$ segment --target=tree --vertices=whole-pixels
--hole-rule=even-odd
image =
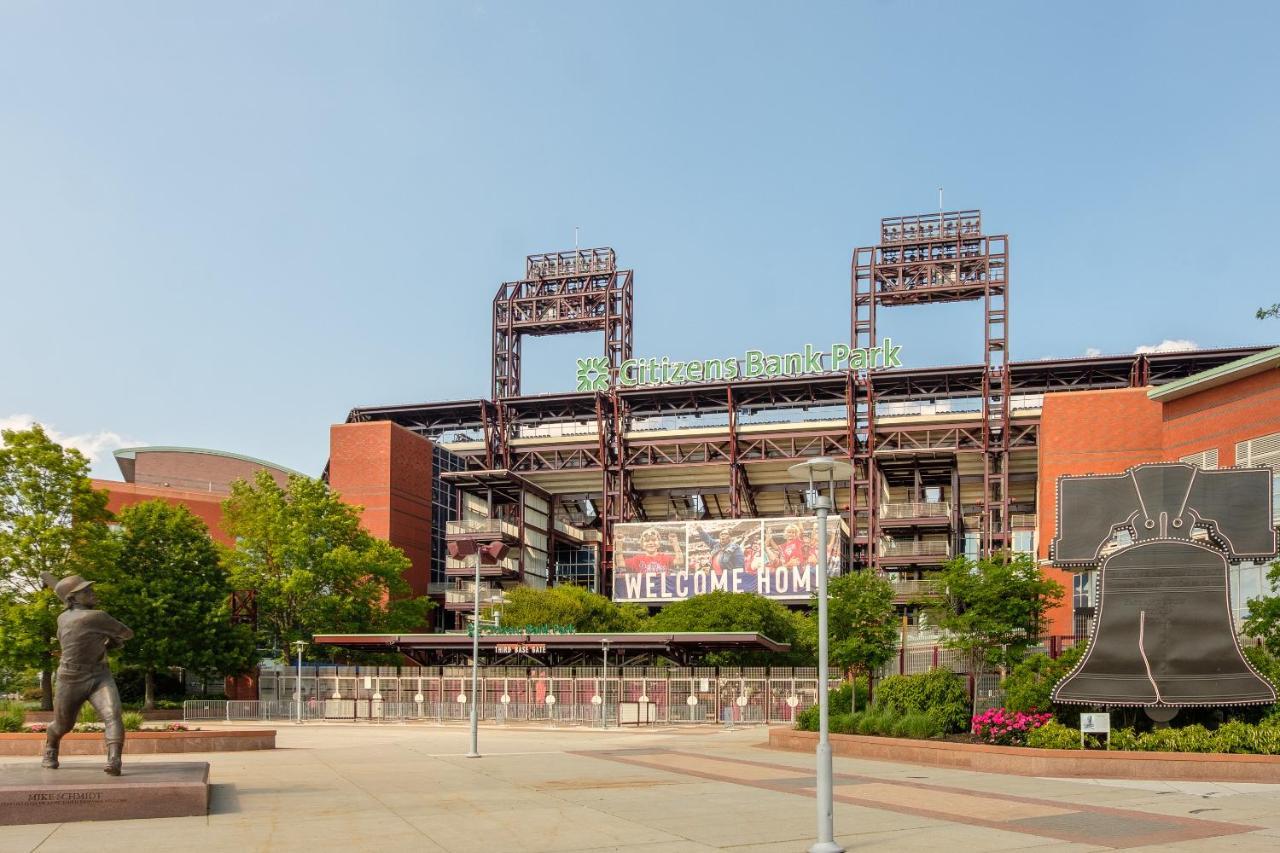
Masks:
[[[1280,318],[1280,303],[1276,303],[1268,307],[1261,307],[1257,310],[1256,315],[1257,319]]]
[[[103,607],[136,632],[119,655],[122,663],[144,671],[144,709],[154,709],[156,673],[172,668],[181,668],[204,674],[211,673],[237,675],[249,670],[254,656],[254,638],[248,626],[231,624],[229,609],[230,586],[215,545],[204,523],[186,508],[155,500],[128,507],[119,514],[120,529],[115,561],[100,575]]]
[[[1052,703],[1051,696],[1052,690],[1060,680],[1070,673],[1083,656],[1088,646],[1088,641],[1081,641],[1066,649],[1054,660],[1046,654],[1033,654],[1016,663],[1001,685],[1005,692],[1005,707],[1010,710],[1028,713],[1053,711],[1061,723],[1068,724],[1079,711],[1079,707],[1057,706]]]
[[[1005,553],[974,561],[961,556],[947,563],[939,575],[938,584],[943,591],[942,600],[929,608],[930,617],[945,633],[944,644],[961,651],[967,657],[976,690],[976,678],[986,666],[998,665],[1003,669],[1022,658],[1027,647],[1036,643],[1043,631],[1047,611],[1062,600],[1064,590],[1058,583],[1046,578],[1030,555]]]
[[[648,630],[676,632],[757,632],[773,640],[786,643],[795,643],[800,632],[800,622],[787,608],[778,602],[753,593],[735,593],[715,591],[667,605],[649,620]],[[761,665],[784,662],[770,653],[743,652],[739,653],[717,653],[707,657],[709,665]]]
[[[1244,633],[1262,640],[1268,652],[1274,657],[1280,657],[1280,594],[1249,600],[1249,614],[1243,625]],[[1280,560],[1272,563],[1268,572],[1268,589],[1280,589]]]
[[[509,590],[500,609],[500,619],[503,627],[517,627],[550,625],[573,626],[577,631],[585,633],[639,631],[647,617],[643,608],[636,605],[619,605],[607,598],[575,585],[561,585],[543,589],[520,586]]]
[[[52,674],[59,602],[52,591],[44,588],[40,573],[46,572],[58,577],[74,573],[92,576],[100,564],[110,560],[111,542],[106,522],[110,516],[106,508],[106,493],[94,490],[88,477],[89,463],[79,451],[60,446],[37,424],[26,430],[3,430],[0,446],[0,666],[40,671],[43,709],[52,709]]]
[[[226,530],[237,540],[234,547],[223,552],[223,559],[234,590],[255,590],[260,643],[288,658],[290,644],[297,639],[310,642],[316,633],[392,633],[422,628],[430,601],[424,597],[414,598],[402,574],[412,565],[400,549],[367,533],[360,525],[359,508],[344,503],[321,481],[294,475],[282,489],[267,471],[259,471],[253,483],[237,481],[223,507]]]
[[[867,571],[857,571],[828,581],[828,624],[830,661],[845,670],[852,671],[855,681],[860,674],[870,678],[872,672],[892,656],[897,640],[897,632],[894,621],[893,588],[887,579]],[[811,619],[812,629],[816,638],[816,620]],[[817,609],[816,595],[812,606]],[[856,704],[856,690],[852,698]]]

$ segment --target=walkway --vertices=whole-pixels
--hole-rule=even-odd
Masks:
[[[277,751],[211,754],[211,780],[216,783],[209,817],[0,828],[0,851],[81,852],[204,850],[465,851],[803,851],[813,839],[814,812],[811,757],[763,749],[764,730],[685,729],[609,731],[488,728],[481,732],[482,760],[467,760],[465,727],[307,724],[281,727]],[[836,835],[849,850],[1128,850],[1280,850],[1280,785],[1088,781],[1021,778],[836,758]],[[19,759],[0,759],[1,774]],[[139,756],[134,762],[165,760],[165,756]],[[67,763],[99,760],[72,756]]]

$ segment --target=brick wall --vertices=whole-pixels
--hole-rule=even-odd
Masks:
[[[150,451],[145,449],[137,451],[133,466],[132,482],[139,484],[165,486],[192,491],[216,492],[224,495],[229,492],[231,483],[240,479],[252,481],[259,470],[267,470],[281,486],[285,485],[289,476],[287,472],[248,460],[215,454],[187,451]]]
[[[172,505],[186,506],[206,524],[212,537],[224,545],[233,545],[233,539],[223,530],[221,502],[226,498],[225,494],[194,491],[158,486],[127,483],[94,479],[92,483],[95,489],[108,491],[108,509],[113,513],[118,513],[126,507],[149,500],[161,500]]]
[[[1142,462],[1170,461],[1216,447],[1219,467],[1235,465],[1235,443],[1280,431],[1280,370],[1271,370],[1163,403],[1147,398],[1148,388],[1045,394],[1041,420],[1038,482],[1039,556],[1047,559],[1050,542],[1055,534],[1056,482],[1063,475],[1119,473]],[[1051,615],[1051,633],[1072,634],[1072,610],[1069,593],[1066,602]],[[1046,572],[1070,591],[1072,573],[1049,568]]]
[[[1274,433],[1280,432],[1280,370],[1271,370],[1168,402],[1164,405],[1163,422],[1165,458],[1173,460],[1208,449],[1217,448],[1219,468],[1235,465],[1235,444],[1240,441]]]
[[[416,595],[427,594],[430,575],[432,446],[429,441],[395,424],[382,421],[331,426],[329,483],[345,502],[362,506],[362,524],[372,534],[401,548],[413,563],[406,577]]]

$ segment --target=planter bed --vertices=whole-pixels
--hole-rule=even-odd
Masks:
[[[1280,782],[1280,756],[1243,754],[1056,750],[998,746],[947,741],[832,734],[830,738],[833,755],[845,757],[892,761],[930,766],[1026,776],[1275,783]],[[800,752],[814,752],[818,733],[779,727],[770,729],[768,747]]]
[[[275,748],[276,730],[203,730],[180,732],[154,731],[130,732],[126,734],[124,755],[234,751],[270,749]],[[39,756],[42,752],[46,736],[42,733],[0,733],[0,756]],[[101,733],[69,733],[61,740],[61,755],[105,755],[105,742]]]
[[[151,722],[181,722],[184,718],[184,713],[182,709],[159,709],[152,711],[141,711],[144,721]],[[50,723],[53,718],[53,711],[27,710],[24,715],[26,724],[39,723]]]

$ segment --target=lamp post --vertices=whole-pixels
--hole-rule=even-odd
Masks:
[[[817,840],[809,849],[809,853],[843,853],[844,849],[834,841],[833,816],[832,756],[829,738],[828,667],[829,651],[827,583],[828,577],[828,540],[827,517],[834,504],[836,476],[847,480],[853,469],[848,463],[825,457],[817,457],[789,467],[789,471],[794,478],[807,482],[806,503],[817,515],[818,540],[817,593],[818,602],[819,738],[816,752]],[[823,478],[827,480],[828,494],[824,495],[820,490]]]
[[[470,758],[479,758],[478,745],[478,709],[477,705],[478,695],[479,642],[480,630],[480,593],[482,556],[480,547],[475,549],[474,612],[472,625],[473,647],[470,722],[470,750],[466,756]]]
[[[305,641],[299,640],[295,640],[292,644],[296,651],[297,657],[297,670],[295,690],[295,698],[297,706],[297,724],[302,724],[302,656],[304,648],[309,644]]]
[[[602,671],[603,677],[602,681],[603,687],[601,694],[601,708],[602,728],[607,728],[607,679],[608,653],[610,640],[606,637],[601,640],[603,655],[603,667]]]

